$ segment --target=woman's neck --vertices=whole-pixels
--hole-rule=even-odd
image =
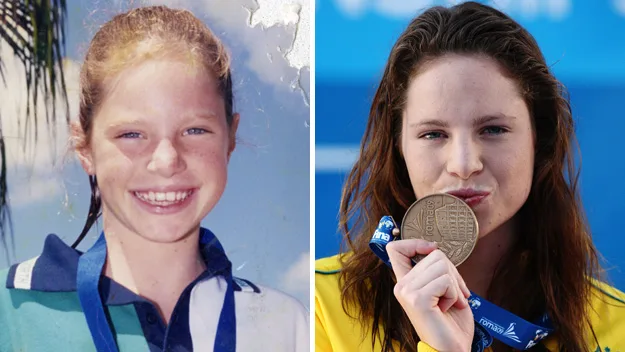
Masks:
[[[516,236],[516,220],[513,218],[487,235],[479,239],[470,257],[458,267],[458,271],[463,278],[470,290],[479,295],[485,297],[489,289],[496,268],[502,258],[508,251],[514,243]]]
[[[172,312],[183,290],[204,271],[206,267],[199,250],[199,227],[192,230],[183,240],[173,243],[159,243],[150,241],[117,224],[107,225],[105,221],[104,228],[107,244],[107,258],[104,270],[104,275],[154,303],[164,321],[168,323]]]

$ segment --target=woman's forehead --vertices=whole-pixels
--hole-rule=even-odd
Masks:
[[[514,80],[504,75],[496,62],[482,57],[464,56],[454,56],[435,60],[422,70],[411,80],[406,95],[406,113],[411,119],[424,120],[437,119],[444,117],[454,120],[462,116],[467,116],[474,119],[480,116],[517,116],[527,114],[527,108]]]

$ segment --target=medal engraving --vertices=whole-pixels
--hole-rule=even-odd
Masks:
[[[437,243],[439,249],[444,252],[454,265],[458,266],[468,258],[473,250],[477,241],[479,230],[477,219],[471,208],[459,198],[448,194],[434,194],[422,198],[413,203],[406,213],[401,225],[401,239],[415,238]],[[417,262],[421,258],[412,258]]]

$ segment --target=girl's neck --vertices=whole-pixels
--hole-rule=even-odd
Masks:
[[[168,323],[172,312],[183,290],[204,271],[206,267],[199,250],[199,226],[191,230],[183,240],[173,243],[161,243],[153,242],[127,229],[119,224],[107,224],[104,220],[104,231],[107,243],[107,257],[104,271],[104,275],[154,303],[164,321]]]

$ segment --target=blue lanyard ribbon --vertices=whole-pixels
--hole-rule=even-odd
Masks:
[[[472,292],[468,301],[472,310],[475,322],[475,330],[472,348],[472,352],[479,352],[483,351],[492,344],[493,337],[507,345],[519,350],[525,350],[534,346],[554,330],[547,314],[543,315],[540,320],[535,323],[531,323],[503,309]],[[383,216],[369,244],[370,249],[388,266],[392,267],[386,249],[386,245],[395,239],[392,232],[396,226],[391,216]]]
[[[77,293],[94,343],[98,352],[119,352],[118,347],[105,312],[98,288],[107,253],[105,236],[103,232],[94,245],[79,258],[77,273]],[[234,285],[230,264],[223,274],[227,282],[227,287],[223,306],[220,314],[214,347],[214,352],[236,352],[236,319],[234,293]],[[207,230],[201,229],[200,244],[204,245],[216,238]]]

